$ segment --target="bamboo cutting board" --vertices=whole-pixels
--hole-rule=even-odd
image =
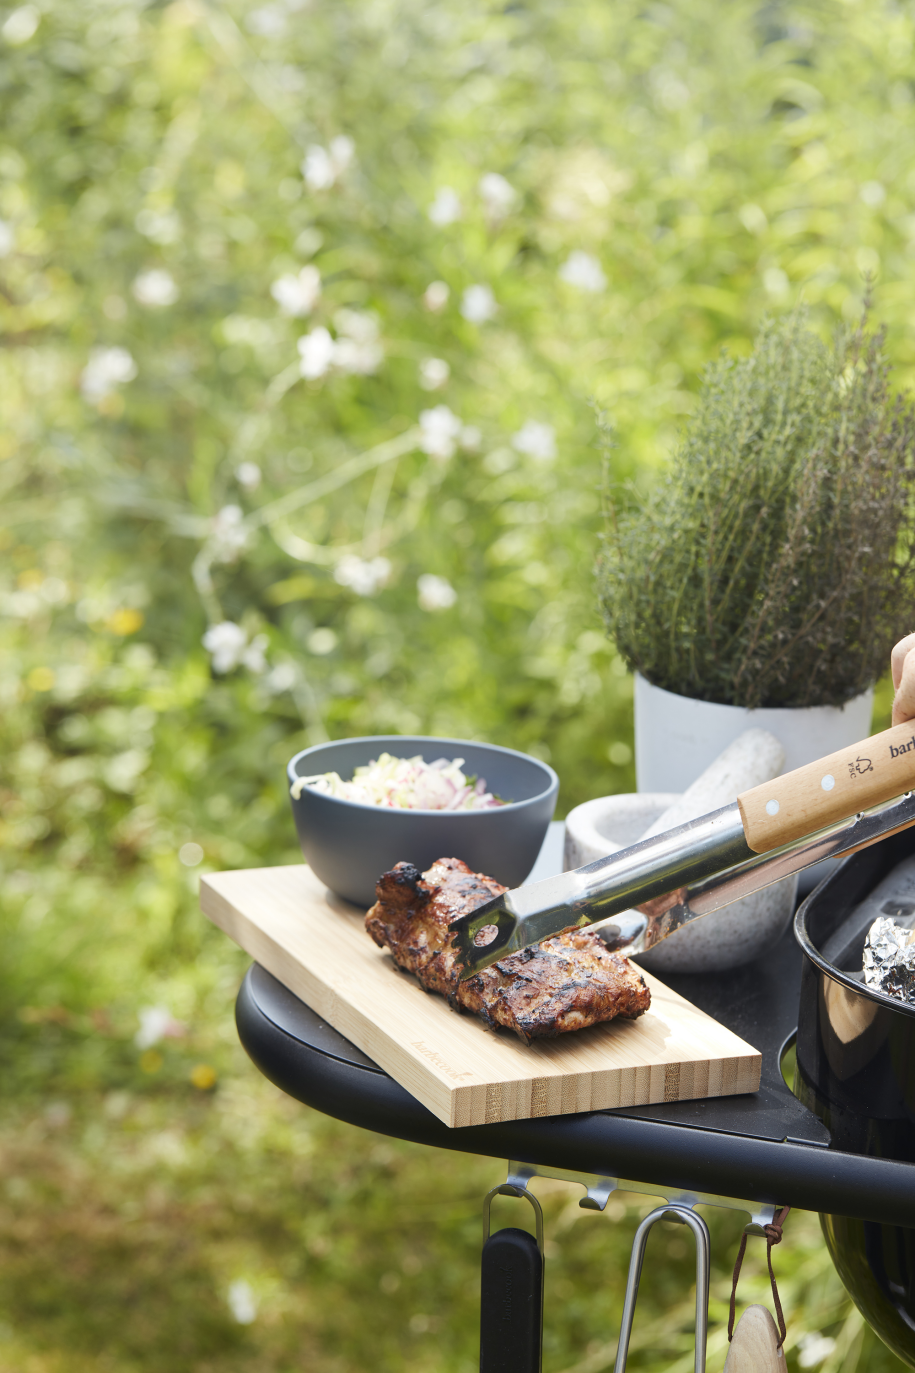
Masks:
[[[488,1031],[477,1017],[453,1012],[442,997],[425,993],[415,978],[397,970],[389,953],[378,948],[364,930],[364,912],[330,893],[305,865],[211,873],[201,880],[201,905],[206,915],[259,963],[410,1092],[446,1124],[453,1127],[757,1091],[762,1055],[646,972],[652,996],[651,1009],[636,1021],[618,1020],[526,1046],[506,1031]]]

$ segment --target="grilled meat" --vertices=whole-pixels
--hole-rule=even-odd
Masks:
[[[462,983],[449,923],[507,890],[493,879],[472,872],[462,860],[442,858],[423,874],[411,864],[401,863],[378,879],[375,904],[366,914],[366,928],[377,945],[389,948],[398,966],[415,974],[426,989],[446,996],[452,1008],[474,1011],[490,1026],[501,1025],[514,1031],[527,1043],[538,1037],[550,1038],[619,1016],[634,1019],[648,1009],[651,995],[638,970],[622,955],[611,953],[597,934],[574,928],[507,957]]]

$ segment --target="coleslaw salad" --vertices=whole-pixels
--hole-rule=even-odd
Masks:
[[[408,759],[398,758],[388,753],[381,753],[377,760],[355,768],[352,780],[344,781],[336,771],[297,778],[290,790],[293,798],[298,799],[305,787],[347,801],[390,808],[431,810],[452,812],[496,808],[507,803],[487,790],[485,779],[465,775],[462,770],[465,759],[448,760],[442,757],[429,764],[419,755]]]

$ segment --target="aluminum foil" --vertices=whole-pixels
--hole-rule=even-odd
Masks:
[[[878,918],[871,926],[865,941],[863,956],[864,981],[867,986],[915,1006],[915,931],[896,923],[891,918]]]

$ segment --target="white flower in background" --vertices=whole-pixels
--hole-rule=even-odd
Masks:
[[[140,304],[150,307],[165,307],[174,304],[179,296],[178,288],[170,273],[163,269],[150,269],[139,274],[135,279],[132,286],[132,292],[135,298]]]
[[[334,355],[334,342],[328,330],[323,326],[319,326],[298,340],[297,346],[300,357],[300,371],[303,378],[313,380],[324,376],[329,369]]]
[[[511,211],[518,197],[514,187],[499,173],[489,172],[481,177],[478,188],[486,211],[489,216],[496,219],[502,218]]]
[[[376,315],[369,311],[359,311],[341,307],[334,315],[334,325],[339,333],[361,344],[369,344],[375,342],[379,335],[379,323]]]
[[[430,283],[423,295],[423,301],[425,308],[434,313],[440,312],[447,304],[450,294],[450,290],[447,284],[439,279]]]
[[[648,74],[649,82],[656,105],[663,110],[673,112],[684,107],[690,99],[690,90],[676,73],[668,68],[659,65],[652,68]]]
[[[282,37],[287,31],[287,16],[283,7],[277,4],[268,4],[252,11],[245,19],[245,25],[250,32],[266,38],[275,38]]]
[[[461,218],[462,209],[461,201],[454,189],[446,186],[439,189],[428,211],[429,219],[438,227],[445,227]]]
[[[450,608],[457,602],[457,593],[448,580],[434,574],[423,574],[418,578],[417,585],[419,606],[426,611],[433,612]]]
[[[201,641],[204,647],[211,656],[213,670],[220,674],[227,673],[238,665],[247,643],[247,635],[240,626],[229,620],[208,627]]]
[[[345,373],[361,375],[370,375],[375,372],[383,359],[383,352],[379,344],[361,344],[352,339],[344,337],[334,341],[333,364]]]
[[[174,1019],[167,1007],[160,1005],[139,1008],[138,1015],[140,1026],[134,1038],[135,1046],[142,1050],[148,1049],[164,1038],[181,1038],[185,1034],[186,1028],[182,1023]]]
[[[836,1340],[830,1336],[825,1336],[818,1332],[811,1332],[801,1335],[798,1341],[799,1356],[798,1363],[801,1368],[812,1368],[821,1363],[833,1352],[836,1346]]]
[[[477,426],[470,425],[462,427],[459,436],[459,443],[462,449],[469,452],[474,452],[479,450],[482,440],[482,434],[480,430]]]
[[[12,251],[15,245],[15,236],[13,228],[7,221],[0,220],[0,257],[5,257]]]
[[[599,262],[594,256],[581,250],[574,250],[559,271],[560,278],[568,284],[585,291],[597,293],[604,291],[607,285],[607,280]]]
[[[40,601],[48,605],[60,605],[65,604],[70,600],[69,589],[66,582],[56,577],[47,577],[38,584],[32,583],[32,589]]]
[[[462,422],[446,405],[440,405],[431,409],[422,411],[419,416],[420,434],[419,447],[429,456],[437,460],[444,461],[452,457],[462,430]]]
[[[126,750],[109,758],[103,768],[103,776],[107,785],[114,790],[124,793],[130,793],[136,789],[140,777],[147,768],[150,760],[149,754],[143,750],[134,748]]]
[[[882,183],[875,180],[863,182],[859,190],[859,196],[863,203],[872,208],[877,208],[883,203],[886,197],[886,190]]]
[[[484,323],[494,316],[498,307],[492,290],[487,284],[476,284],[467,288],[463,294],[461,306],[461,315],[471,323],[479,324]]]
[[[263,672],[266,666],[264,654],[267,646],[267,636],[261,633],[249,642],[246,631],[235,622],[223,621],[208,628],[201,641],[204,647],[211,655],[213,670],[219,674],[226,674],[241,664],[256,673]]]
[[[337,135],[330,141],[330,152],[333,164],[337,172],[338,176],[343,174],[349,167],[355,155],[355,143],[348,135]]]
[[[214,561],[226,563],[234,562],[247,545],[248,533],[244,525],[244,516],[240,506],[233,504],[229,504],[222,508],[213,518],[210,530],[210,545]]]
[[[252,672],[259,675],[265,671],[267,666],[265,654],[269,643],[267,635],[262,633],[255,636],[246,647],[241,657],[242,665]]]
[[[17,46],[24,44],[35,34],[39,25],[41,16],[37,7],[31,4],[26,4],[12,10],[2,25],[2,35],[8,45]]]
[[[265,679],[265,687],[275,695],[294,688],[297,678],[296,668],[290,663],[281,663],[273,668],[267,675]]]
[[[156,211],[148,208],[140,211],[135,218],[135,226],[138,231],[153,242],[165,245],[173,243],[180,239],[182,230],[180,218],[174,211]]]
[[[391,562],[386,558],[381,556],[366,560],[351,554],[342,556],[335,569],[334,576],[336,583],[351,589],[361,596],[373,595],[387,583],[391,572]]]
[[[334,323],[339,335],[334,344],[332,359],[334,366],[345,372],[366,375],[374,373],[383,361],[384,354],[379,339],[379,324],[376,316],[372,312],[358,311],[344,308],[337,311],[334,316]]]
[[[331,653],[336,647],[338,642],[336,633],[329,627],[320,627],[312,632],[307,641],[308,650],[317,656],[325,656]]]
[[[293,245],[296,251],[304,257],[311,257],[323,246],[324,238],[320,231],[309,225],[297,236]]]
[[[88,362],[81,375],[80,388],[85,399],[92,403],[97,403],[111,393],[119,385],[125,384],[137,376],[137,367],[132,355],[124,348],[116,346],[107,348],[97,348],[92,350]]]
[[[245,1279],[239,1279],[230,1284],[227,1295],[227,1302],[232,1315],[236,1322],[243,1325],[251,1324],[255,1321],[258,1311],[258,1302],[251,1286]]]
[[[379,327],[377,318],[373,313],[342,309],[334,315],[334,323],[339,333],[336,341],[324,326],[319,326],[298,340],[301,374],[304,378],[314,380],[327,374],[332,367],[349,374],[369,375],[376,371],[385,357],[379,338]]]
[[[440,389],[448,381],[450,374],[450,368],[447,362],[439,358],[431,357],[421,360],[419,367],[419,380],[422,388],[429,391]]]
[[[311,145],[307,151],[306,156],[301,165],[301,170],[307,185],[313,190],[321,190],[330,188],[336,180],[336,176],[330,154],[322,145]]]
[[[355,148],[353,140],[345,135],[339,135],[331,140],[328,148],[318,145],[311,145],[307,150],[306,155],[301,165],[302,174],[309,188],[313,190],[330,189],[345,172],[354,158]]]
[[[310,264],[303,267],[298,274],[284,274],[272,283],[270,290],[271,295],[278,304],[282,313],[294,317],[302,317],[309,314],[320,296],[321,290],[321,278],[318,268]]]
[[[512,438],[512,445],[517,451],[542,462],[552,461],[556,456],[556,440],[554,427],[545,423],[529,420],[522,427]]]
[[[762,235],[768,227],[768,219],[761,207],[753,203],[746,203],[738,211],[738,216],[745,229],[755,235]]]
[[[42,608],[42,603],[39,596],[27,591],[13,591],[4,598],[3,607],[7,613],[15,617],[23,619],[29,619],[38,613]]]
[[[784,270],[777,266],[773,266],[766,269],[763,274],[763,283],[767,293],[774,297],[778,298],[786,296],[790,290],[790,281]]]
[[[235,478],[245,490],[252,491],[258,488],[262,479],[262,473],[259,465],[251,461],[243,461],[235,470]]]

